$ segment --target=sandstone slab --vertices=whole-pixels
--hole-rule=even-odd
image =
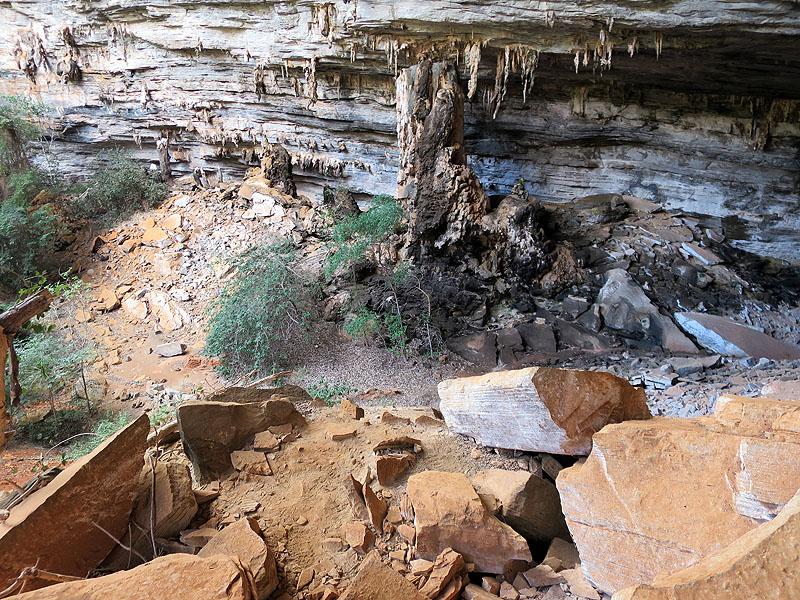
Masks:
[[[208,558],[218,555],[236,556],[252,573],[258,600],[266,600],[277,587],[279,583],[274,553],[265,542],[260,528],[256,520],[252,517],[248,517],[226,527],[211,539],[200,551],[197,556],[203,558]]]
[[[482,445],[511,449],[559,454],[586,455],[591,450],[592,435],[607,424],[626,420],[650,418],[643,390],[635,388],[626,381],[608,373],[535,367],[519,370],[494,372],[485,375],[447,380],[439,384],[440,409],[449,427],[455,431],[474,438]]]
[[[277,425],[301,425],[306,422],[289,399],[280,398],[244,403],[220,401],[190,401],[179,406],[177,412],[178,423],[185,452],[192,462],[197,477],[205,481],[220,479],[232,469],[231,452],[238,450],[250,442],[255,434]],[[265,395],[259,396],[268,398],[279,397],[277,394],[272,396]]]
[[[568,537],[569,533],[561,509],[560,498],[555,485],[526,471],[511,471],[499,469],[478,472],[472,479],[472,483],[480,497],[491,496],[499,507],[502,520],[527,539],[533,541],[547,541],[560,537]]]
[[[159,558],[133,569],[91,579],[55,585],[42,589],[22,594],[15,597],[27,600],[107,600],[111,598],[118,600],[252,600],[254,592],[243,567],[233,558],[219,555],[207,558],[183,554],[175,554]]]
[[[489,513],[466,476],[462,474],[433,471],[427,471],[410,476],[408,483],[408,494],[414,509],[414,522],[416,529],[415,557],[433,560],[446,548],[450,548],[463,555],[465,561],[475,563],[475,571],[487,573],[502,573],[504,565],[511,560],[531,560],[530,550],[524,539],[509,526],[503,523]]]
[[[641,585],[623,590],[614,595],[613,600],[734,600],[749,598],[787,599],[800,597],[800,579],[795,574],[800,555],[800,494],[796,494],[783,508],[775,518],[744,534],[723,549],[708,556],[696,564],[681,571],[658,578],[651,585]]]
[[[97,566],[117,544],[98,525],[120,540],[127,528],[141,470],[149,426],[148,416],[143,415],[106,440],[91,453],[67,467],[47,485],[32,494],[12,510],[8,519],[0,523],[0,588],[4,589],[12,583],[24,568],[36,565],[41,569],[61,574],[82,577]],[[35,589],[52,583],[32,578],[25,589]]]
[[[231,461],[233,468],[239,471],[251,474],[260,475],[272,475],[273,473],[265,453],[257,451],[244,450],[240,451],[235,451],[231,453]]]
[[[701,345],[713,352],[727,356],[765,358],[776,360],[800,360],[800,347],[780,341],[758,330],[736,322],[727,317],[691,312],[675,314],[675,318],[683,329],[696,338]]]
[[[800,408],[794,403],[727,396],[718,399],[713,416],[696,419],[661,418],[610,425],[595,435],[593,451],[586,462],[563,470],[557,479],[564,515],[579,552],[583,571],[589,580],[603,590],[611,593],[634,584],[651,583],[661,572],[672,572],[691,566],[777,514],[800,487]]]
[[[382,563],[378,554],[374,551],[364,560],[358,573],[339,600],[427,600],[417,590],[414,585],[393,569]]]

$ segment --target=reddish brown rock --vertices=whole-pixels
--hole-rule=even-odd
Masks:
[[[342,400],[340,406],[340,410],[349,417],[353,419],[358,420],[364,417],[364,409],[360,407],[348,398]]]
[[[568,537],[569,533],[561,509],[560,498],[555,485],[526,471],[512,471],[498,469],[484,470],[472,477],[472,484],[486,504],[485,496],[490,496],[499,507],[503,520],[529,540],[548,541],[556,537]]]
[[[800,485],[800,406],[794,403],[726,396],[718,399],[714,416],[697,419],[658,419],[610,425],[595,435],[593,452],[585,462],[561,471],[557,481],[565,517],[580,554],[582,568],[588,579],[602,590],[612,593],[628,586],[651,582],[661,573],[670,573],[695,564],[707,556],[718,551],[775,514],[790,500]]]
[[[355,436],[359,426],[343,423],[332,423],[327,425],[326,430],[328,437],[334,441],[340,441]]]
[[[530,561],[532,556],[525,540],[510,527],[497,519],[489,513],[466,476],[462,474],[433,471],[428,471],[410,476],[408,483],[408,494],[414,509],[416,534],[415,557],[433,560],[446,548],[450,548],[463,555],[465,561],[475,563],[475,571],[487,573],[502,573],[506,562],[514,559]]]
[[[248,517],[228,526],[214,536],[200,551],[197,556],[203,558],[221,554],[236,557],[249,569],[253,576],[258,600],[266,600],[279,584],[274,554],[263,539],[261,530],[255,518]]]
[[[253,446],[254,450],[264,452],[270,452],[278,450],[280,447],[280,441],[274,434],[269,431],[262,431],[264,432],[257,433],[255,437]]]
[[[383,522],[388,510],[388,504],[382,499],[378,497],[369,485],[365,483],[362,491],[370,523],[378,533],[383,533]]]
[[[608,373],[537,367],[518,370],[493,372],[485,375],[447,380],[439,384],[440,408],[449,427],[455,431],[474,438],[482,445],[494,447],[558,454],[587,455],[591,449],[591,436],[608,424],[634,419],[649,419],[650,415],[643,390],[635,388],[626,381]]]
[[[271,467],[264,452],[250,451],[235,451],[231,453],[231,461],[233,466],[236,470],[252,474],[269,476],[273,474]]]
[[[344,526],[344,537],[349,546],[361,553],[365,554],[371,545],[375,538],[373,533],[362,523],[351,523]]]
[[[254,598],[254,591],[244,569],[234,558],[219,555],[205,558],[184,554],[175,554],[159,558],[133,569],[95,578],[55,585],[14,597],[27,600],[248,600]]]
[[[614,595],[613,600],[733,600],[762,598],[779,599],[789,599],[800,598],[800,579],[796,575],[797,566],[800,561],[800,494],[796,494],[783,508],[775,518],[746,533],[721,550],[708,556],[693,566],[675,573],[659,577],[650,585],[641,585],[623,590]]]
[[[447,548],[437,557],[433,564],[432,569],[427,581],[420,589],[420,594],[430,599],[434,599],[438,597],[453,580],[463,572],[465,572],[465,563],[462,555],[456,552],[452,548]],[[460,593],[460,585],[458,590]]]
[[[380,484],[384,486],[390,486],[396,483],[401,476],[412,466],[416,463],[416,458],[413,453],[408,452],[401,454],[389,454],[376,457],[376,463],[377,477]]]
[[[417,590],[414,585],[394,570],[382,563],[377,552],[373,552],[364,560],[358,573],[342,596],[340,596],[340,600],[427,600]]]
[[[126,531],[144,460],[143,456],[150,425],[147,415],[143,415],[109,438],[90,454],[69,466],[44,487],[32,494],[12,510],[8,519],[0,524],[0,589],[4,589],[12,583],[24,568],[36,565],[41,569],[61,574],[82,577],[97,566],[117,544],[110,536],[99,529],[97,524],[119,540]],[[53,583],[32,578],[26,585],[27,591]]]

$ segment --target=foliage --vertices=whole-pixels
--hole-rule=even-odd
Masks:
[[[176,408],[174,405],[164,403],[166,404],[161,404],[149,413],[150,424],[154,427],[161,427],[171,420],[175,418]]]
[[[130,422],[130,416],[124,412],[115,413],[110,411],[102,414],[95,418],[92,424],[90,435],[84,435],[77,437],[70,446],[69,450],[66,454],[66,458],[70,460],[76,460],[91,452],[96,448],[104,441]]]
[[[322,377],[317,383],[308,386],[307,391],[312,398],[323,400],[330,406],[334,404],[331,399],[338,396],[345,396],[358,390],[344,383],[330,383]]]
[[[380,334],[380,317],[375,313],[362,306],[352,319],[346,322],[344,326],[345,333],[354,338],[368,339],[372,339]]]
[[[235,258],[237,269],[235,277],[225,285],[216,301],[212,305],[206,344],[207,353],[221,359],[219,370],[225,376],[239,375],[253,371],[264,373],[273,370],[288,357],[288,349],[298,343],[311,324],[312,293],[310,284],[303,275],[293,268],[296,255],[288,243],[255,246]]]
[[[27,99],[13,96],[0,96],[0,175],[5,176],[27,163],[26,149],[31,142],[41,137],[41,130],[33,121],[45,113],[45,106]]]
[[[403,322],[402,315],[398,314],[386,314],[384,317],[384,324],[389,341],[388,350],[395,354],[405,355],[407,347],[407,329]]]
[[[405,354],[407,347],[407,329],[400,314],[387,313],[382,316],[362,306],[353,318],[344,324],[344,331],[353,338],[368,340],[379,338],[384,340],[387,349],[394,354]]]
[[[374,197],[374,206],[367,211],[344,218],[332,227],[330,233],[330,244],[332,253],[328,260],[326,269],[329,277],[341,267],[347,268],[364,259],[367,249],[374,244],[385,240],[397,230],[403,217],[403,210],[401,205],[391,197],[383,195]]]
[[[100,214],[109,219],[120,219],[138,210],[145,210],[156,207],[167,195],[167,187],[159,180],[158,175],[145,170],[125,149],[114,149],[100,153],[93,164],[96,173],[76,196],[72,203],[72,209],[78,216],[95,218]]]
[[[55,332],[45,332],[32,335],[22,341],[19,349],[20,371],[20,383],[27,398],[48,397],[52,401],[53,396],[75,381],[80,373],[84,363],[90,360],[93,354],[92,349],[78,347]]]
[[[72,403],[61,407],[50,413],[41,420],[29,419],[20,419],[17,427],[19,435],[30,442],[40,445],[53,446],[88,430],[91,422],[91,413],[83,403]]]

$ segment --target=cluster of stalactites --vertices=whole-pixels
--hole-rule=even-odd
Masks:
[[[538,65],[539,55],[539,49],[526,45],[516,44],[505,46],[502,52],[498,53],[494,88],[485,90],[483,101],[487,111],[491,113],[494,120],[497,116],[502,102],[506,95],[509,73],[519,73],[522,79],[523,97],[523,102],[527,102],[527,97],[533,87],[535,76],[535,71]]]

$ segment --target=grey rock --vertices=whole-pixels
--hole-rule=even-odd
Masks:
[[[185,353],[186,347],[184,344],[172,342],[174,343],[170,343],[162,344],[154,348],[155,353],[162,357],[173,357],[182,355]]]

